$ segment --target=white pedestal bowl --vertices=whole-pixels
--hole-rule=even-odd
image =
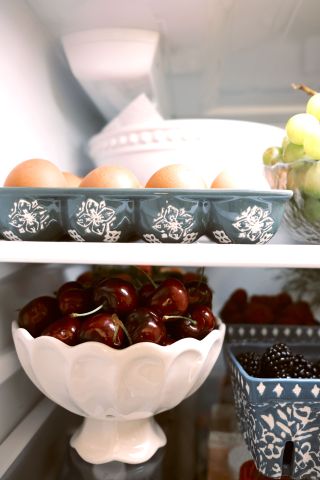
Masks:
[[[225,333],[225,325],[220,323],[219,328],[211,332],[201,341],[190,338],[185,338],[165,347],[146,342],[133,345],[123,350],[116,350],[97,342],[89,342],[70,347],[53,337],[41,336],[34,339],[27,330],[18,327],[17,323],[13,322],[12,331],[15,346],[21,364],[27,375],[43,394],[62,407],[85,418],[83,423],[71,438],[71,444],[85,461],[95,464],[117,461],[133,464],[145,462],[161,447],[166,444],[166,436],[153,417],[157,413],[173,408],[184,399],[196,391],[209,375],[221,351]]]

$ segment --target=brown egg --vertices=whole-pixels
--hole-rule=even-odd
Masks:
[[[73,188],[75,187],[79,187],[79,185],[82,180],[82,178],[72,173],[67,171],[64,171],[62,172],[67,184],[67,187]]]
[[[79,187],[83,187],[104,188],[141,188],[141,184],[135,176],[131,171],[127,169],[122,167],[105,165],[106,166],[101,166],[91,171],[84,177],[80,183]]]
[[[154,173],[148,181],[145,186],[147,188],[172,188],[195,189],[205,189],[208,187],[202,177],[197,174],[194,170],[182,164],[172,164],[161,168]]]
[[[269,190],[270,187],[260,167],[252,166],[247,169],[239,167],[228,167],[221,171],[217,177],[213,181],[210,188],[238,189],[242,189]]]
[[[50,161],[42,159],[30,159],[20,163],[11,170],[4,183],[4,187],[38,187],[57,188],[66,187],[66,181],[60,169]]]

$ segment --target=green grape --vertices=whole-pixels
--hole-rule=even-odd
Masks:
[[[305,136],[304,143],[304,150],[307,156],[308,156],[313,159],[320,160],[320,125],[318,125],[317,128],[314,128],[309,131]]]
[[[286,125],[286,132],[289,139],[292,143],[299,145],[303,145],[305,136],[308,132],[319,125],[318,120],[314,116],[307,113],[297,114],[292,116],[288,121]]]
[[[316,161],[316,162],[311,163],[308,169],[305,174],[303,185],[303,191],[308,195],[314,198],[320,199],[320,161]]]
[[[280,147],[268,147],[263,154],[263,161],[264,165],[273,165],[279,162],[282,162],[282,148]]]
[[[304,148],[302,145],[298,145],[290,142],[289,141],[287,145],[283,150],[283,161],[286,163],[291,163],[297,160],[303,159],[306,157]]]
[[[303,213],[306,219],[312,223],[320,221],[320,200],[315,198],[310,197],[306,197],[304,201],[303,209]]]
[[[284,150],[286,148],[290,141],[288,137],[289,136],[285,136],[283,139],[282,144],[282,149]]]
[[[306,110],[307,113],[312,115],[319,120],[320,120],[320,93],[317,93],[310,98],[307,103]]]

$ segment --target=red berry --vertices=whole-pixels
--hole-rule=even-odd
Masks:
[[[274,323],[275,318],[273,313],[270,307],[266,305],[257,303],[249,303],[243,313],[243,319],[244,323],[255,324],[269,324]]]
[[[204,282],[193,281],[185,284],[188,293],[189,301],[189,305],[206,305],[211,308],[212,302],[213,293],[210,287]]]
[[[149,306],[159,312],[163,315],[177,315],[185,313],[187,309],[189,304],[187,291],[184,285],[180,280],[173,278],[168,278],[162,282],[152,295],[149,301]]]
[[[71,346],[78,344],[78,336],[80,325],[80,321],[76,318],[67,315],[67,316],[57,320],[52,323],[43,331],[41,335],[50,336],[56,338],[66,344]]]
[[[73,313],[83,313],[91,309],[92,303],[92,297],[90,289],[86,289],[79,284],[80,287],[69,288],[65,288],[59,289],[57,296],[59,307],[62,313],[65,315]],[[76,283],[75,281],[70,283]]]
[[[108,278],[100,281],[94,289],[94,303],[98,306],[103,304],[105,310],[114,312],[120,315],[125,315],[131,312],[138,305],[138,296],[135,287],[129,282],[125,280],[117,278]]]
[[[126,327],[128,331],[130,337],[133,343],[148,342],[162,344],[162,342],[166,336],[166,328],[164,324],[156,313],[149,309],[145,307],[140,307],[133,311],[127,318],[126,323]]]
[[[121,349],[127,345],[127,340],[124,331],[122,327],[122,323],[116,313],[110,313],[104,312],[95,314],[85,319],[82,323],[79,332],[79,338],[81,342],[92,341],[100,342],[117,349]]]
[[[33,299],[24,306],[20,311],[18,315],[18,323],[19,327],[26,328],[32,336],[36,337],[51,323],[58,318],[60,314],[57,301],[54,297],[46,296],[42,296]]]
[[[140,289],[138,293],[138,301],[139,305],[144,306],[148,305],[150,299],[153,293],[155,292],[156,288],[153,284],[149,283],[145,284],[140,288]]]

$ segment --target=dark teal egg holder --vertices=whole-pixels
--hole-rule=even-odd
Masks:
[[[149,189],[116,189],[84,188],[62,189],[2,187],[0,191],[0,233],[5,240],[39,241],[60,241],[67,235],[72,240],[86,242],[104,242],[109,243],[141,240],[151,243],[194,243],[204,236],[216,243],[235,243],[260,244],[267,243],[276,233],[282,219],[286,202],[291,198],[292,192],[288,190],[256,191],[244,190],[215,190]]]

